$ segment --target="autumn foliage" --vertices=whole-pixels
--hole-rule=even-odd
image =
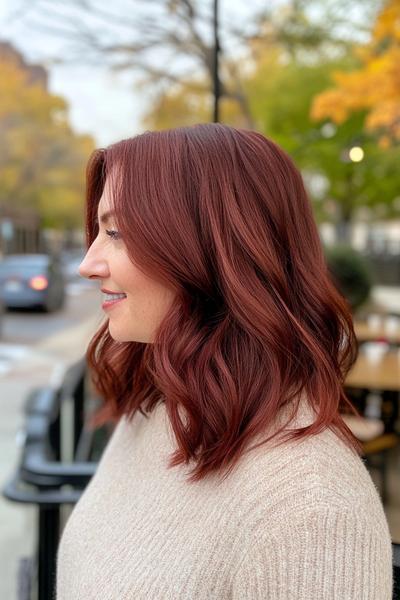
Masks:
[[[322,93],[316,97],[311,110],[312,117],[317,120],[329,118],[338,124],[344,122],[354,111],[367,110],[367,115],[365,123],[367,129],[379,133],[381,146],[387,146],[392,142],[400,139],[400,78],[399,74],[400,56],[400,0],[390,0],[379,15],[373,29],[371,42],[367,45],[356,50],[356,54],[361,63],[360,69],[350,72],[335,72],[332,77],[337,86]]]
[[[23,210],[28,209],[39,215],[44,225],[58,227],[72,227],[80,224],[83,211],[82,207],[84,192],[84,170],[87,157],[94,148],[92,137],[75,134],[68,122],[68,107],[64,99],[47,91],[46,79],[32,77],[34,71],[21,60],[17,52],[12,52],[7,55],[0,54],[0,77],[1,81],[0,108],[1,149],[0,156],[0,204]]]

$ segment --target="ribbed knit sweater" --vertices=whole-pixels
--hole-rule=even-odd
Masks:
[[[69,518],[60,543],[57,570],[57,600],[390,600],[392,596],[392,559],[390,534],[378,493],[362,461],[330,429],[300,442],[289,442],[277,447],[262,446],[245,454],[229,477],[220,484],[213,476],[191,485],[186,480],[188,465],[167,469],[167,462],[176,445],[164,404],[159,404],[147,419],[139,412],[130,423],[125,417],[118,424],[102,456],[98,469]],[[302,408],[290,428],[311,423],[309,409]]]

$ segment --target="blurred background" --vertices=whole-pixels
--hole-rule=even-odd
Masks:
[[[361,353],[346,382],[346,390],[362,416],[358,420],[346,414],[349,425],[364,445],[365,460],[382,497],[394,541],[400,542],[399,412],[400,386],[400,78],[400,0],[268,0],[116,0],[110,5],[99,0],[0,0],[0,482],[6,484],[27,448],[27,398],[33,387],[62,390],[68,368],[83,356],[89,339],[102,319],[96,289],[78,277],[77,268],[84,252],[83,214],[86,161],[93,149],[149,129],[160,129],[214,120],[260,131],[280,144],[302,170],[333,277],[352,309]],[[22,557],[36,557],[39,537],[48,535],[35,502],[13,503],[0,497],[0,597],[5,598],[29,598],[31,592],[21,588]]]

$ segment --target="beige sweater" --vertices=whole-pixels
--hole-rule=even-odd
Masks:
[[[167,458],[176,447],[164,405],[159,405],[147,420],[138,412],[131,424],[123,418],[115,430],[94,476],[68,521],[59,547],[56,600],[390,600],[392,596],[391,542],[387,524],[377,492],[363,463],[332,432],[327,431],[299,443],[290,443],[275,449],[262,447],[248,453],[229,477],[218,486],[213,478],[193,484],[186,483],[187,466],[166,469]],[[305,408],[293,426],[311,421]]]

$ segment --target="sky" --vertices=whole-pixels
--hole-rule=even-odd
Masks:
[[[49,65],[48,59],[52,52],[61,47],[59,41],[26,28],[17,19],[10,25],[7,18],[22,4],[22,0],[0,0],[0,29],[2,39],[12,42],[24,55],[27,62],[39,62],[49,69],[49,88],[51,92],[63,96],[69,104],[69,118],[74,129],[80,133],[88,133],[94,136],[97,146],[103,146],[142,131],[140,116],[147,107],[148,97],[139,90],[127,75],[117,75],[104,68],[73,65]],[[267,0],[220,0],[220,21],[224,19],[225,14],[229,9],[229,17],[240,23],[244,23],[256,12],[265,6]],[[98,0],[103,8],[103,3]]]

